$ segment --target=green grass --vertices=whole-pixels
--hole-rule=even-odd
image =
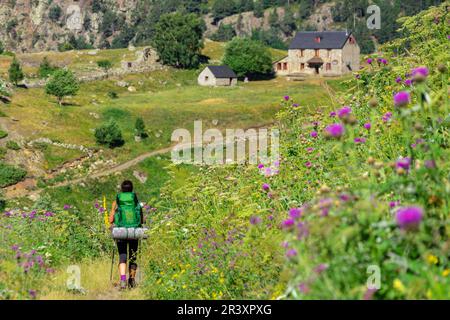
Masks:
[[[73,149],[68,149],[51,145],[47,145],[43,151],[46,162],[44,166],[47,170],[51,170],[56,168],[62,165],[66,162],[83,156],[83,152]]]
[[[46,95],[43,89],[17,89],[11,104],[4,108],[6,114],[19,120],[17,124],[18,131],[25,137],[45,137],[64,142],[96,147],[93,130],[112,116],[116,119],[122,129],[126,144],[121,148],[107,152],[111,156],[124,161],[144,152],[168,146],[173,130],[179,128],[192,128],[194,120],[203,120],[205,128],[212,127],[212,120],[218,120],[217,128],[245,128],[273,121],[282,96],[289,95],[301,102],[305,101],[312,105],[321,105],[329,103],[329,98],[324,90],[315,82],[290,82],[283,78],[266,81],[255,81],[232,88],[213,88],[201,87],[196,84],[196,72],[171,69],[144,74],[127,76],[122,79],[137,87],[137,92],[132,93],[115,85],[116,79],[112,79],[82,84],[79,94],[75,97],[66,99],[66,106],[59,107],[54,98]],[[137,117],[143,117],[150,136],[142,143],[134,143],[134,124]],[[118,92],[118,99],[108,98],[108,91]]]

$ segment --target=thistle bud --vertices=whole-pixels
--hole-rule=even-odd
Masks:
[[[378,100],[375,98],[371,98],[373,99],[370,99],[368,103],[371,108],[374,108],[378,106]]]
[[[438,71],[442,73],[446,73],[447,72],[447,68],[445,64],[442,63],[438,65]]]

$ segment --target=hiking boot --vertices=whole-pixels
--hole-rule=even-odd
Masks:
[[[128,285],[130,289],[131,289],[136,287],[136,283],[135,279],[136,275],[136,269],[130,269],[129,277],[128,281]]]
[[[136,287],[136,282],[134,278],[129,278],[128,281],[128,286],[131,290],[132,289]]]
[[[125,280],[121,280],[120,283],[120,290],[122,291],[127,289],[127,281]]]

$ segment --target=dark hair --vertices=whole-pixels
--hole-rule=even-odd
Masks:
[[[133,183],[131,181],[127,180],[126,180],[122,182],[121,187],[122,192],[132,192],[133,190]]]

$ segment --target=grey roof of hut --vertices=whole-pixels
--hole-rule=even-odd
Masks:
[[[216,78],[237,78],[237,76],[233,70],[227,66],[223,65],[225,66],[208,66],[208,67]]]

